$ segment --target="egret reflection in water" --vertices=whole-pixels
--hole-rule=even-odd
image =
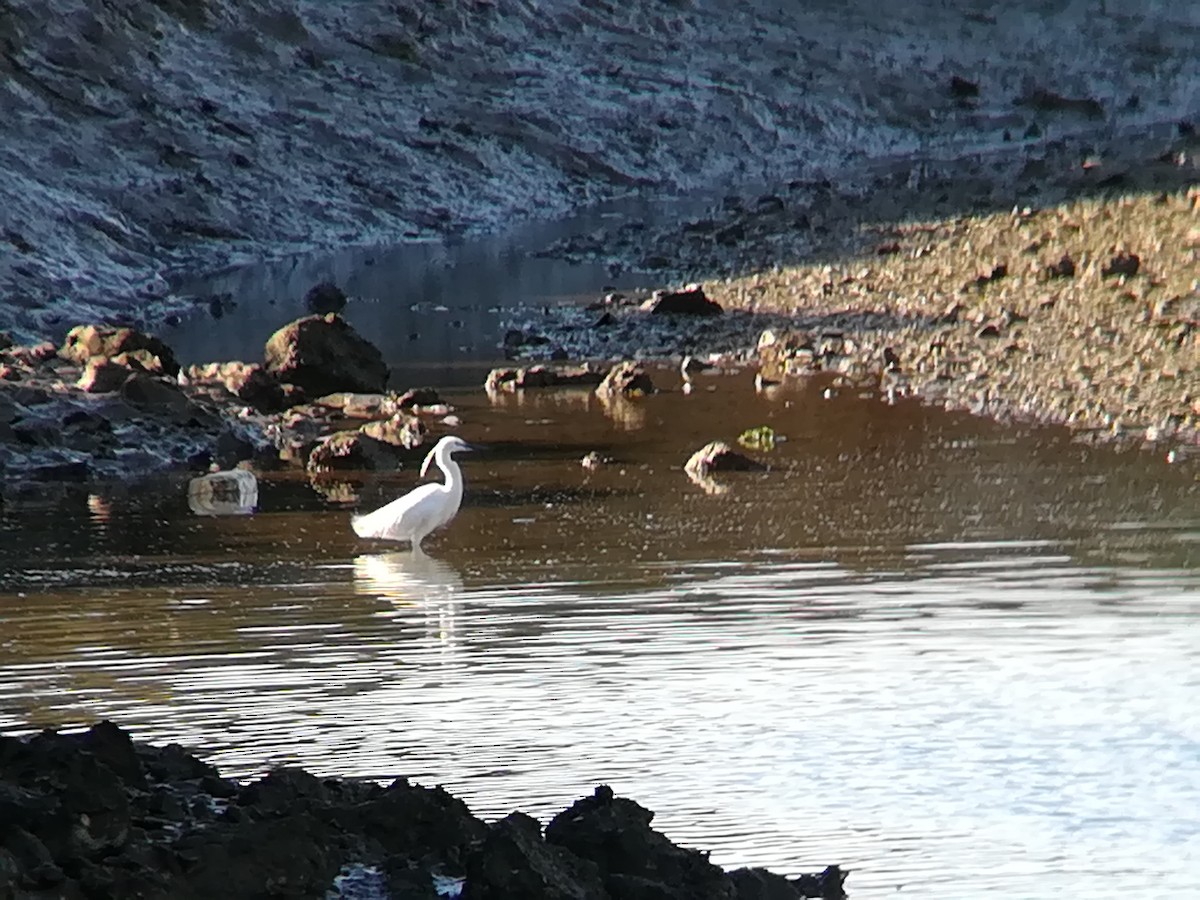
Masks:
[[[440,643],[448,647],[455,644],[456,600],[465,590],[458,570],[447,563],[429,556],[418,549],[378,554],[363,554],[354,558],[354,584],[356,593],[376,597],[391,602],[397,609],[418,608],[424,613],[427,629]]]

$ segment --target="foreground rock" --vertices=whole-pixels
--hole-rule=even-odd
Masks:
[[[553,819],[543,834],[538,821],[517,812],[489,825],[473,816],[466,805],[440,788],[427,789],[399,778],[386,787],[370,782],[318,778],[299,769],[281,768],[248,785],[232,781],[176,745],[157,747],[136,743],[116,725],[102,721],[83,734],[63,735],[48,731],[29,738],[0,738],[0,896],[190,897],[325,896],[343,866],[373,864],[386,873],[390,896],[435,898],[434,875],[461,880],[465,900],[521,898],[525,900],[650,900],[791,900],[802,897],[841,898],[847,873],[836,866],[791,881],[761,869],[720,870],[701,852],[678,847],[650,827],[654,813],[602,786]]]

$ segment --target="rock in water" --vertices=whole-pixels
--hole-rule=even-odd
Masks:
[[[706,445],[691,456],[685,465],[685,472],[700,477],[708,477],[713,471],[762,471],[765,466],[734,450],[724,441],[714,441]]]
[[[339,316],[332,313],[301,318],[281,328],[272,335],[265,347],[266,368],[281,381],[297,385],[314,397],[342,391],[381,393],[385,390],[389,372],[380,351]]]
[[[596,389],[596,394],[606,398],[619,395],[649,394],[654,392],[654,386],[649,376],[640,364],[630,361],[625,361],[618,364],[611,369]]]

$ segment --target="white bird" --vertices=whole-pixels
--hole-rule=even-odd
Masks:
[[[464,481],[459,465],[452,458],[452,454],[473,449],[468,443],[455,436],[446,436],[441,439],[425,458],[420,471],[421,477],[425,477],[431,462],[435,461],[445,476],[445,483],[424,484],[369,514],[352,516],[351,524],[358,537],[411,542],[413,548],[419,551],[421,542],[428,534],[450,522],[458,512],[463,497]]]

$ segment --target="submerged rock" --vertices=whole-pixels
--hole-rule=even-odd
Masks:
[[[266,368],[281,381],[297,385],[311,395],[318,396],[342,391],[380,393],[385,390],[389,372],[380,351],[339,316],[332,314],[303,317],[282,327],[271,336],[265,347]]]
[[[604,379],[604,375],[585,364],[581,366],[550,366],[536,365],[524,368],[499,368],[490,371],[484,386],[489,393],[502,389],[509,390],[550,387],[593,387],[601,384]]]

